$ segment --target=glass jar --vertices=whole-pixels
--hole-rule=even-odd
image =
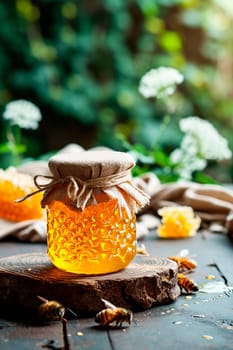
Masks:
[[[130,170],[134,165],[134,159],[126,153],[110,151],[85,151],[83,152],[56,155],[50,159],[49,166],[53,176],[51,183],[47,185],[42,202],[42,206],[47,208],[48,254],[53,264],[60,269],[77,274],[104,274],[124,269],[132,260],[136,253],[136,209],[148,202],[148,197],[132,184]]]

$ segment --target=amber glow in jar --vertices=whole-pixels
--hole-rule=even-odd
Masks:
[[[47,185],[41,205],[47,209],[48,245],[48,254],[53,264],[60,269],[79,274],[103,274],[121,270],[131,262],[136,253],[136,210],[148,202],[148,197],[132,183],[130,170],[134,165],[133,158],[126,153],[110,151],[85,151],[77,153],[56,155],[50,159],[49,166],[53,176],[51,182]]]
[[[58,201],[53,201],[48,207],[47,213],[48,217],[48,251],[51,261],[59,268],[67,271],[85,274],[97,274],[106,273],[119,270],[128,265],[135,255],[136,249],[136,230],[135,215],[129,218],[125,211],[120,216],[118,207],[117,200],[109,200],[109,201],[88,207],[82,212],[73,209]]]

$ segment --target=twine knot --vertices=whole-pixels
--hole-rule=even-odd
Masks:
[[[61,184],[64,192],[71,201],[75,207],[84,210],[87,204],[96,204],[95,191],[98,189],[109,196],[107,197],[118,199],[119,207],[124,207],[129,214],[137,211],[137,209],[149,203],[149,196],[146,194],[132,183],[131,174],[129,170],[110,175],[83,180],[75,176],[67,176],[63,178],[57,178],[53,176],[36,175],[34,178],[34,183],[37,189],[37,190],[15,201],[18,203],[23,201],[39,192],[44,192],[42,203],[43,208],[48,202],[50,193],[55,190]],[[50,180],[47,182],[44,180]]]

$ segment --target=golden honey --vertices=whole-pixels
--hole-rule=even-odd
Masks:
[[[130,171],[134,164],[133,158],[126,153],[100,150],[102,151],[86,151],[74,153],[59,154],[52,157],[49,161],[49,168],[52,175],[43,179],[49,182],[40,185],[38,176],[34,179],[39,191],[45,191],[41,204],[47,210],[47,231],[48,253],[51,262],[59,269],[74,273],[87,275],[104,274],[118,271],[126,267],[132,260],[136,253],[136,209],[148,203],[148,197],[133,184]]]
[[[39,193],[25,201],[21,203],[15,203],[15,200],[24,196],[29,192],[31,192],[36,189],[31,176],[26,174],[20,173],[13,167],[5,170],[0,169],[0,217],[7,220],[17,222],[34,219],[42,219],[44,216],[44,214],[40,204],[43,194]]]
[[[193,211],[192,207],[186,206],[173,206],[169,207],[164,207],[158,210],[158,214],[162,216],[162,221],[158,228],[158,236],[162,238],[182,238],[191,237],[195,235],[200,226],[201,221],[199,217],[194,215],[194,211]]]
[[[121,208],[121,213],[116,199],[111,200],[87,207],[83,212],[69,207],[60,201],[52,201],[47,208],[48,238],[48,253],[50,258],[54,265],[63,270],[81,274],[102,274],[120,270],[127,266],[134,257],[136,252],[136,224],[135,216],[129,218],[124,208]]]

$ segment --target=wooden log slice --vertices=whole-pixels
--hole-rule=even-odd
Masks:
[[[9,305],[14,311],[21,310],[20,312],[35,312],[41,303],[37,296],[41,296],[49,300],[56,300],[63,304],[66,308],[69,308],[81,316],[95,313],[99,311],[104,307],[101,298],[108,300],[118,306],[124,307],[134,310],[148,309],[155,305],[169,303],[175,300],[181,292],[177,284],[177,264],[169,259],[158,257],[137,256],[131,264],[123,270],[118,272],[105,275],[86,276],[69,273],[60,270],[52,265],[47,255],[43,253],[33,253],[27,254],[17,255],[0,259],[0,302],[2,306],[9,309]]]

